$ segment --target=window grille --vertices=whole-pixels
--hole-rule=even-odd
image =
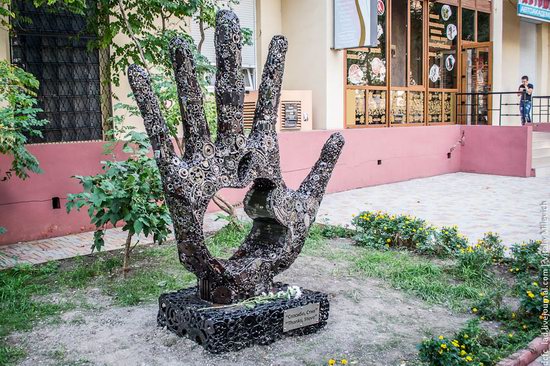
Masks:
[[[105,87],[101,82],[100,52],[97,50],[89,51],[86,44],[93,37],[86,33],[86,21],[84,16],[73,14],[59,8],[45,7],[35,8],[30,1],[16,1],[13,6],[18,12],[18,21],[14,23],[11,39],[12,62],[35,76],[41,82],[38,93],[39,107],[45,111],[39,117],[49,120],[48,124],[42,128],[43,138],[30,137],[31,143],[101,140],[104,121],[109,114],[110,106],[102,105],[110,98],[101,98]]]

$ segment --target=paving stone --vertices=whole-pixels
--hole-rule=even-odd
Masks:
[[[531,239],[542,239],[540,228],[542,217],[541,202],[546,201],[550,209],[550,177],[523,178],[463,173],[457,173],[353,190],[326,195],[323,201],[316,222],[337,225],[350,225],[352,216],[363,210],[381,210],[396,214],[408,214],[424,219],[437,226],[450,225],[458,225],[461,232],[473,242],[482,237],[485,232],[490,231],[499,233],[505,245],[509,246],[513,244]],[[10,267],[20,262],[38,263],[81,255],[89,254],[94,232],[86,232],[63,237],[0,246],[0,268]],[[104,250],[122,249],[127,235],[119,228],[106,230]],[[205,232],[212,232],[221,228],[226,222],[222,220],[216,220],[218,213],[207,214],[204,221]],[[141,244],[152,243],[149,239],[141,238]],[[243,210],[238,209],[239,216],[244,217]],[[546,228],[550,227],[550,223],[546,222]]]

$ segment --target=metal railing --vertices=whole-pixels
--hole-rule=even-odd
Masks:
[[[521,115],[520,110],[521,96],[516,92],[478,92],[476,93],[457,93],[455,100],[455,107],[457,122],[463,124],[478,125],[497,124],[497,120],[500,127],[505,121],[507,126],[521,123]],[[531,119],[532,123],[550,123],[550,96],[532,96]]]

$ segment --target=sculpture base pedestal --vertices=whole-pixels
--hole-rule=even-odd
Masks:
[[[326,294],[307,290],[303,290],[300,298],[291,300],[283,299],[273,300],[267,303],[257,305],[253,308],[240,305],[234,306],[218,306],[209,302],[199,299],[197,295],[197,288],[193,287],[175,292],[160,295],[159,302],[158,325],[167,328],[181,337],[185,336],[201,345],[208,351],[214,353],[220,353],[239,350],[254,345],[265,345],[270,344],[286,336],[297,336],[314,333],[326,325],[329,314],[329,302]]]

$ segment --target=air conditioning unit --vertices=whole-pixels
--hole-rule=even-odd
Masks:
[[[277,131],[305,131],[312,130],[312,92],[299,90],[282,90],[277,123],[276,127]],[[254,91],[246,94],[244,102],[244,129],[249,131],[252,127],[258,94]]]

